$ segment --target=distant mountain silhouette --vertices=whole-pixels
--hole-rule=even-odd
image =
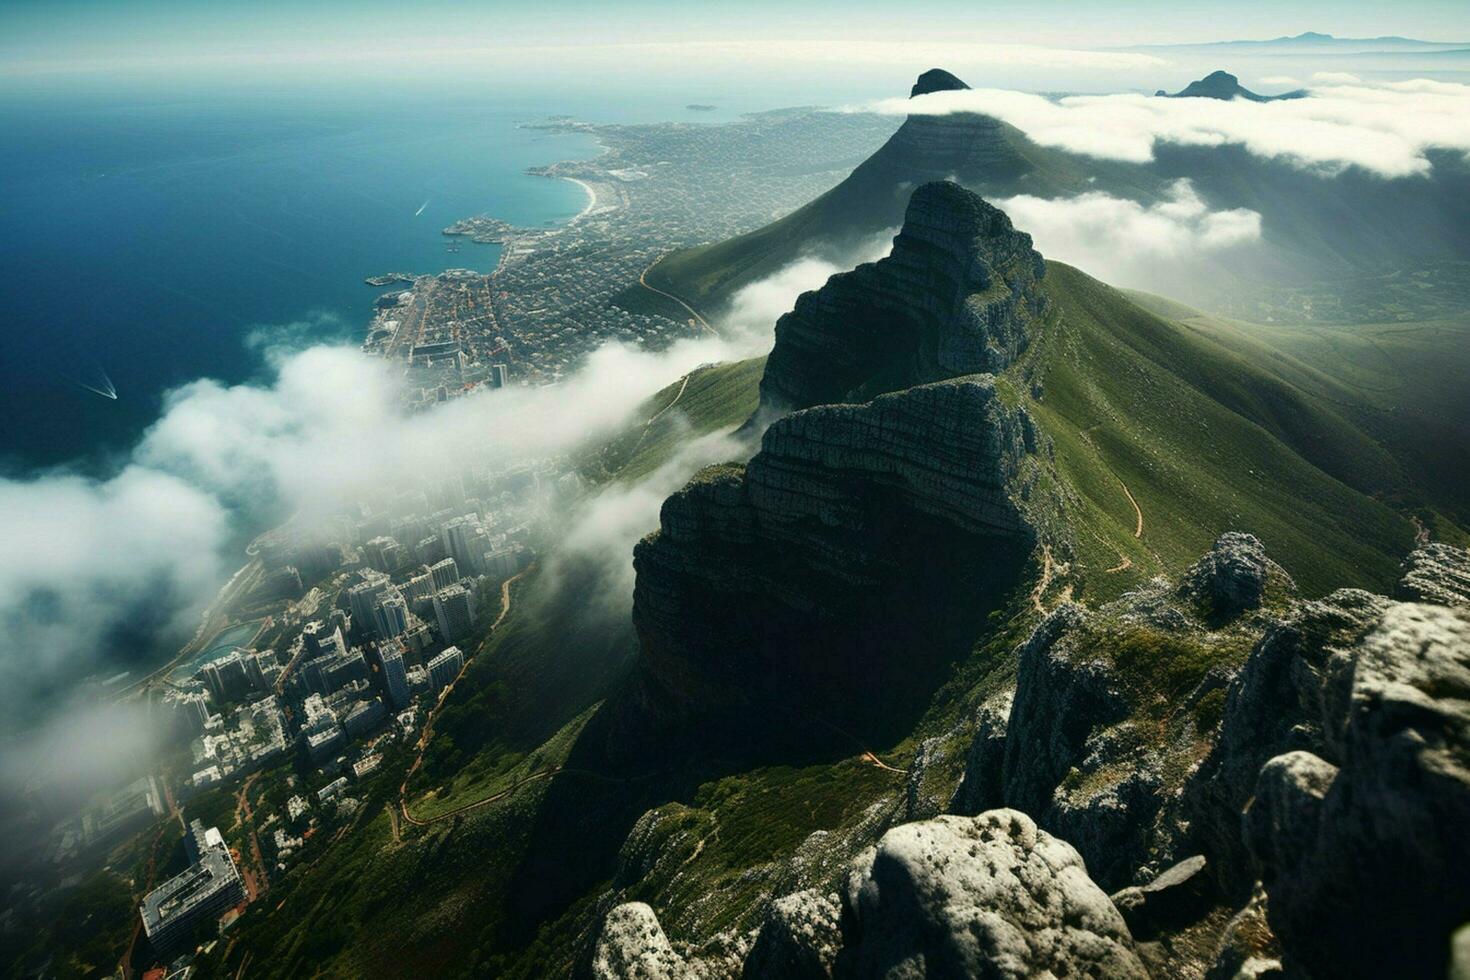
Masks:
[[[1203,97],[1227,101],[1238,98],[1261,103],[1273,101],[1296,99],[1306,97],[1308,93],[1304,90],[1297,90],[1274,96],[1265,96],[1251,91],[1240,85],[1238,77],[1223,70],[1217,70],[1203,78],[1191,83],[1178,93],[1169,93],[1161,89],[1156,92],[1156,96],[1175,98]]]

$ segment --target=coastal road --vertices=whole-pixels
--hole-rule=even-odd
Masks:
[[[646,280],[647,273],[658,263],[656,262],[640,273],[639,282],[643,287],[676,303],[690,314],[694,321],[712,336],[718,337],[718,334],[705,318],[679,297],[651,285]]]

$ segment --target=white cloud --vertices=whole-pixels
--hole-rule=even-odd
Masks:
[[[549,569],[553,575],[559,574],[568,563],[588,563],[597,568],[602,576],[599,597],[605,601],[607,614],[624,617],[631,608],[634,582],[633,547],[640,538],[658,527],[660,510],[665,499],[684,485],[699,468],[712,463],[747,459],[755,447],[726,431],[720,431],[685,442],[671,460],[633,485],[614,484],[582,502],[569,517]]]
[[[611,345],[594,352],[579,372],[556,386],[483,390],[414,415],[403,410],[395,380],[386,364],[348,347],[316,347],[277,356],[269,383],[228,386],[199,379],[167,395],[163,413],[118,472],[105,480],[61,473],[0,480],[0,710],[10,710],[44,690],[116,663],[105,644],[119,626],[160,632],[181,641],[197,623],[197,615],[241,558],[233,549],[240,535],[297,515],[307,519],[336,512],[343,504],[370,497],[389,480],[443,477],[476,463],[557,454],[622,425],[644,399],[699,364],[723,359],[740,351],[722,339],[681,341],[662,353]]]
[[[744,286],[733,295],[729,307],[719,319],[725,333],[740,340],[752,354],[765,352],[770,349],[775,321],[794,307],[796,300],[802,293],[822,287],[831,276],[888,255],[898,229],[894,228],[874,236],[837,258],[806,255],[788,264],[769,277]]]
[[[1470,152],[1470,85],[1421,80],[1375,84],[1349,84],[1345,79],[1313,88],[1309,98],[1259,103],[1244,100],[1178,99],[1129,94],[1067,97],[1055,101],[1036,95],[997,89],[938,92],[912,99],[886,99],[867,108],[893,114],[943,114],[975,112],[994,116],[1021,129],[1035,142],[1094,157],[1143,163],[1152,160],[1156,143],[1211,146],[1238,143],[1257,156],[1283,159],[1303,168],[1333,172],[1354,165],[1388,178],[1426,173],[1431,168],[1424,151],[1438,147]]]
[[[1313,73],[1313,81],[1323,84],[1354,85],[1362,83],[1359,76],[1345,72],[1318,71]]]
[[[1303,83],[1293,76],[1283,75],[1264,76],[1259,82],[1264,85],[1277,86],[1299,86]]]
[[[1122,285],[1158,288],[1182,272],[1190,261],[1205,254],[1260,240],[1261,215],[1246,209],[1210,210],[1186,179],[1173,184],[1170,199],[1146,206],[1136,201],[1095,192],[1068,198],[1047,199],[1025,195],[995,201],[1019,228],[1031,234],[1038,249],[1048,257],[1074,264],[1101,278]]]
[[[214,495],[172,474],[131,464],[115,476],[101,482],[68,475],[47,475],[30,481],[0,480],[0,710],[13,711],[31,692],[67,675],[72,680],[104,661],[108,636],[147,608],[159,626],[184,629],[193,611],[219,587],[224,567],[220,550],[228,534],[229,516]]]
[[[180,640],[194,630],[198,614],[239,561],[239,538],[294,516],[309,521],[372,495],[404,474],[430,482],[476,464],[558,454],[621,428],[646,398],[700,365],[769,351],[775,321],[804,292],[846,266],[806,257],[740,292],[724,325],[728,337],[682,340],[659,353],[613,344],[593,352],[578,371],[555,386],[482,390],[415,414],[403,410],[398,378],[388,365],[351,347],[299,347],[300,329],[260,330],[254,344],[266,348],[272,376],[260,383],[229,385],[202,378],[167,394],[163,411],[115,475],[103,480],[59,472],[0,482],[0,711],[20,703],[36,692],[114,663],[105,645],[113,629],[141,620]],[[657,504],[702,462],[733,451],[730,445],[702,439],[640,486],[588,504],[583,520],[573,528],[572,548],[591,552],[594,534],[624,550],[617,562],[626,566],[633,540],[657,523]],[[886,238],[860,247],[852,264],[887,251]]]

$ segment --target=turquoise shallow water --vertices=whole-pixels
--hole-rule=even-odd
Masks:
[[[204,375],[236,383],[261,371],[264,362],[245,340],[287,329],[305,336],[358,339],[377,292],[361,280],[383,272],[429,273],[452,267],[492,268],[499,251],[465,242],[459,252],[447,251],[441,229],[457,218],[487,212],[525,226],[566,221],[585,205],[585,193],[570,182],[527,176],[525,167],[597,153],[590,138],[520,128],[558,111],[557,104],[345,101],[103,101],[0,101],[0,261],[6,273],[0,332],[0,458],[10,472],[74,460],[97,465],[130,446],[160,411],[163,391]],[[106,390],[111,380],[116,401],[87,390]]]
[[[176,683],[186,680],[194,675],[202,665],[227,654],[230,650],[251,640],[260,629],[264,620],[254,620],[224,629],[211,640],[208,646],[188,661],[180,665],[171,672],[168,679]]]

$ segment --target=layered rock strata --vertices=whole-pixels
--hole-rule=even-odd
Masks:
[[[1026,347],[1031,327],[1047,304],[1039,283],[1046,269],[1029,236],[1015,230],[1006,214],[955,184],[941,181],[921,186],[911,195],[901,230],[888,257],[832,277],[822,289],[804,294],[776,325],[776,341],[761,384],[761,407],[764,418],[815,405],[868,400],[875,395],[949,377],[1004,369]]]
[[[691,715],[713,705],[772,703],[798,711],[812,700],[883,692],[894,679],[915,674],[924,658],[943,657],[972,642],[985,613],[1012,582],[1033,541],[1019,502],[1037,436],[1023,410],[1004,405],[990,377],[978,376],[923,385],[860,405],[825,406],[795,413],[770,426],[749,465],[712,467],[663,504],[660,529],[637,545],[634,620],[641,643],[639,678],[645,705],[658,714]]]

